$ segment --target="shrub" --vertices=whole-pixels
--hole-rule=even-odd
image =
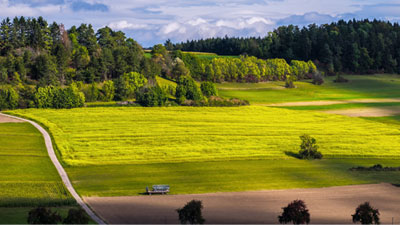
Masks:
[[[47,209],[43,207],[38,207],[29,211],[27,222],[30,224],[56,224],[62,220],[61,216],[56,212],[53,212],[49,209]]]
[[[86,213],[83,209],[75,209],[73,208],[68,211],[68,216],[63,220],[63,224],[87,224],[89,223],[89,219]]]
[[[183,224],[188,224],[186,223],[195,224],[202,224],[206,221],[205,220],[202,216],[202,212],[203,206],[201,201],[195,200],[191,200],[193,201],[188,202],[184,207],[176,210],[178,212],[179,216],[179,221]]]
[[[312,83],[316,85],[322,85],[324,82],[323,75],[322,77],[321,73],[317,72],[313,74],[313,79]]]
[[[285,87],[288,88],[295,88],[295,87],[292,76],[288,75],[286,76]]]
[[[34,101],[36,105],[37,108],[52,108],[53,106],[53,101],[55,89],[53,86],[49,86],[45,87],[39,87],[36,92],[34,96]]]
[[[178,79],[176,90],[176,98],[178,101],[180,103],[186,99],[191,100],[198,101],[202,99],[202,95],[200,90],[196,83],[191,77],[187,76],[183,76]]]
[[[12,88],[3,88],[5,89],[0,89],[0,110],[7,109],[15,109],[18,105],[19,99],[19,95],[17,91]]]
[[[282,207],[283,211],[281,215],[279,217],[278,215],[279,223],[284,224],[290,223],[291,222],[294,224],[309,224],[310,222],[310,216],[309,211],[306,206],[303,200],[296,200],[292,202],[286,207]]]
[[[79,91],[75,84],[73,82],[70,86],[64,89],[59,88],[53,93],[55,93],[53,99],[53,108],[73,108],[80,107],[84,106],[85,101],[85,97],[83,93]]]
[[[349,80],[345,78],[339,74],[338,74],[335,80],[334,81],[334,82],[339,83],[345,83],[349,82]]]
[[[56,88],[52,86],[44,87],[39,87],[34,97],[36,106],[39,108],[71,108],[80,107],[84,106],[85,101],[85,97],[83,93],[79,91],[75,84],[73,82],[70,86],[64,89],[60,88]]]
[[[34,87],[27,85],[23,85],[19,90],[19,99],[18,108],[34,108],[35,106],[34,100],[35,92],[36,91]]]
[[[150,87],[145,87],[140,89],[136,95],[137,97],[137,101],[140,105],[145,106],[151,107],[152,106],[164,106],[166,103],[168,98],[167,97],[166,93],[157,85],[156,86]]]
[[[369,202],[364,202],[366,203],[361,204],[356,208],[355,212],[352,216],[353,223],[357,223],[359,222],[362,224],[378,224],[380,223],[379,214],[380,216],[379,210],[372,207]]]
[[[114,99],[115,93],[115,89],[114,82],[110,80],[106,81],[105,81],[102,88],[102,100],[105,101],[112,101]]]
[[[316,144],[316,139],[311,137],[311,136],[305,134],[299,137],[302,141],[301,146],[300,144],[301,151],[300,149],[299,154],[300,158],[305,159],[320,159],[322,158],[322,154],[318,151],[319,146],[317,145]]]
[[[212,82],[204,82],[203,84],[202,82],[200,89],[201,87],[201,91],[203,95],[208,97],[213,96],[218,96],[217,88],[216,87],[214,83]]]
[[[247,100],[233,99],[226,99],[219,97],[215,96],[211,96],[208,100],[208,106],[240,106],[249,105],[249,103]]]
[[[85,100],[88,102],[95,102],[95,101],[99,100],[100,92],[100,91],[97,87],[95,83],[92,83],[88,88],[84,89]]]

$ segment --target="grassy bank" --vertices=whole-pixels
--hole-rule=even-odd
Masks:
[[[218,84],[219,92],[221,96],[232,98],[237,98],[249,100],[251,104],[262,104],[286,102],[311,101],[322,100],[340,100],[351,99],[374,98],[398,98],[400,95],[400,75],[347,75],[346,78],[351,81],[347,83],[334,83],[333,81],[336,77],[326,77],[324,84],[320,86],[314,85],[309,81],[303,81],[295,82],[297,88],[291,89],[285,89],[285,82],[277,82],[251,83],[246,84],[238,83],[226,83]]]

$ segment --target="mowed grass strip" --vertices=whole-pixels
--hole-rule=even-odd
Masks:
[[[314,188],[347,185],[377,183],[386,182],[400,185],[400,172],[375,172],[349,171],[349,168],[360,166],[368,167],[379,163],[385,166],[398,166],[398,160],[386,159],[326,159],[320,160],[278,159],[266,159],[260,160],[219,161],[205,162],[170,163],[133,165],[116,165],[69,167],[67,171],[77,191],[84,196],[128,196],[144,194],[146,186],[150,187],[155,184],[169,184],[171,188],[171,194],[181,194],[229,192],[256,190],[267,190],[301,188]]]
[[[299,136],[305,133],[315,137],[325,158],[400,158],[400,131],[388,125],[355,118],[305,111],[297,111],[285,109],[256,106],[227,108],[185,107],[150,108],[134,107],[110,108],[82,108],[67,110],[36,109],[16,110],[11,113],[36,120],[48,127],[54,138],[62,159],[66,166],[133,164],[166,163],[205,161],[242,160],[253,159],[287,159],[292,157],[286,152],[298,152],[300,141]]]
[[[53,206],[74,205],[75,201],[66,190],[54,166],[48,157],[43,138],[39,131],[28,123],[0,123],[0,160],[2,167],[0,171],[0,207],[13,207],[36,206],[40,205],[47,206]]]
[[[295,82],[296,88],[292,89],[284,89],[285,83],[280,81],[257,83],[226,83],[218,84],[219,94],[224,97],[246,99],[252,104],[263,104],[287,102],[312,101],[323,100],[339,100],[352,99],[375,98],[398,98],[400,95],[400,75],[395,75],[380,74],[376,75],[344,75],[350,81],[347,83],[333,83],[334,77],[325,77],[325,83],[320,86],[311,84],[311,81],[299,81]]]

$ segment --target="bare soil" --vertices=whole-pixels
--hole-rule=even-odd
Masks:
[[[204,208],[203,213],[206,223],[219,224],[260,224],[264,223],[273,224],[278,223],[278,215],[282,212],[282,208],[292,201],[298,199],[304,200],[309,209],[311,216],[311,223],[316,224],[352,224],[352,215],[359,204],[369,201],[375,207],[379,209],[381,216],[381,223],[392,223],[392,217],[395,223],[400,223],[400,189],[390,184],[372,184],[370,185],[362,185],[307,189],[301,189],[224,193],[179,195],[116,197],[89,197],[83,198],[96,212],[108,222],[112,224],[174,224],[179,223],[176,209],[184,206],[185,203],[193,199],[202,200]]]
[[[0,113],[0,123],[16,123],[23,122],[23,121],[8,117],[4,115],[1,115]]]
[[[332,114],[336,114],[348,116],[353,117],[384,117],[391,116],[400,115],[400,107],[398,106],[389,106],[387,107],[377,107],[359,108],[351,109],[331,110],[326,110],[321,112],[323,112]]]
[[[396,102],[400,102],[400,99],[396,98],[387,98],[383,99],[364,99],[344,100],[327,100],[315,101],[295,102],[289,102],[281,103],[269,104],[265,106],[280,106],[284,107],[289,106],[287,107],[294,106],[314,106],[333,105],[338,104],[359,103],[383,103]]]

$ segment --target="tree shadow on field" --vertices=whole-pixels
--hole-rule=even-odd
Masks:
[[[301,159],[300,155],[297,153],[289,151],[285,151],[284,154],[290,157],[296,158],[297,159]]]

